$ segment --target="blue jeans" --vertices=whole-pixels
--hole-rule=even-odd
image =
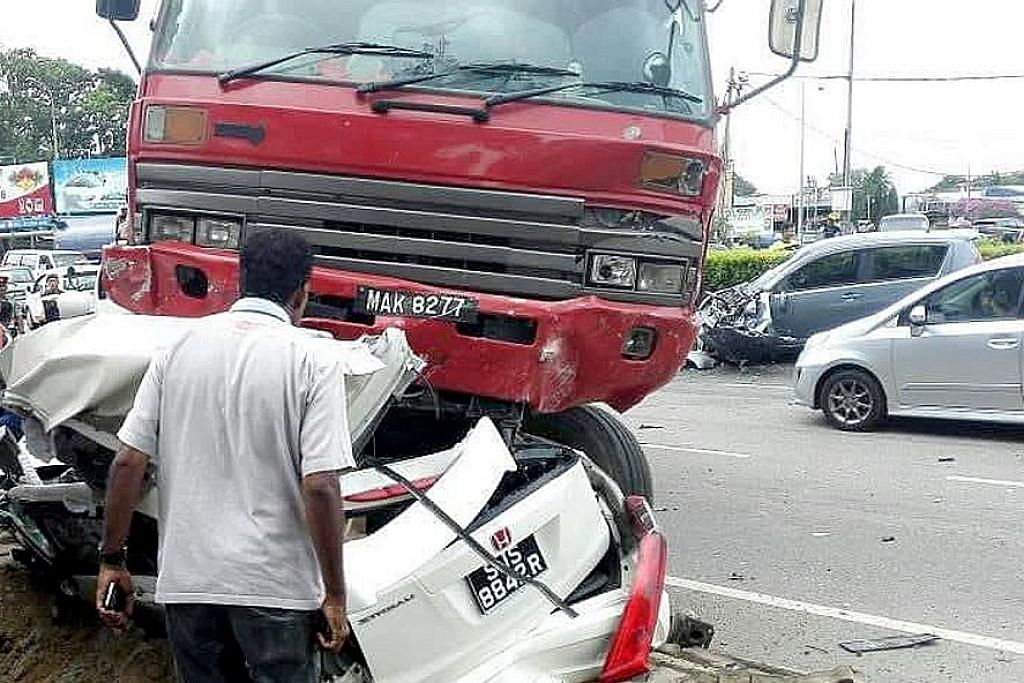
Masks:
[[[234,683],[248,681],[255,683],[317,683],[319,676],[318,659],[315,648],[315,634],[318,612],[192,604],[170,604],[165,606],[168,637],[181,681],[185,683]]]

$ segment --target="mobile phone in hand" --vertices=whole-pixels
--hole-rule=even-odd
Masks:
[[[106,589],[103,600],[103,608],[109,611],[120,613],[124,612],[127,606],[127,597],[124,590],[115,582],[111,582]]]

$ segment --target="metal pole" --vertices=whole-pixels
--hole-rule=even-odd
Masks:
[[[53,151],[53,160],[59,160],[59,143],[57,126],[57,122],[55,102],[52,91],[49,92],[51,115],[51,124]]]
[[[799,194],[798,205],[798,219],[797,232],[798,240],[802,242],[804,231],[804,221],[805,205],[804,201],[805,147],[806,120],[805,81],[801,81],[800,88],[801,113],[800,126],[800,150],[799,179],[798,190]]]
[[[852,149],[853,101],[853,92],[855,56],[856,0],[851,0],[851,22],[849,63],[847,81],[848,79],[847,123],[844,138],[844,162],[843,183],[845,188],[851,188],[852,178],[851,159]],[[851,199],[849,216],[852,217],[853,205],[851,189]]]

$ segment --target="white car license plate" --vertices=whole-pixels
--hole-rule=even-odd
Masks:
[[[523,583],[517,579],[508,577],[491,564],[476,570],[466,577],[470,590],[481,613],[486,614],[508,598],[522,587]],[[529,536],[515,546],[498,555],[498,559],[519,574],[528,578],[534,578],[546,571],[548,567],[534,537]]]

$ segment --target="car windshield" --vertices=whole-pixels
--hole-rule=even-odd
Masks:
[[[14,284],[25,284],[33,282],[33,278],[31,270],[20,268],[13,268],[0,271],[0,276],[6,277],[9,283]]]
[[[321,79],[356,84],[448,71],[458,66],[485,62],[524,63],[569,69],[585,81],[649,82],[693,94],[701,103],[647,92],[592,92],[572,90],[547,95],[560,101],[663,112],[698,118],[709,117],[711,103],[702,3],[698,0],[355,0],[337,3],[318,0],[166,0],[159,17],[149,69],[221,73],[279,57],[305,48],[355,42],[394,45],[432,53],[433,60],[369,54],[346,55],[308,54],[260,71],[260,77]],[[465,71],[418,86],[481,93],[509,93],[571,82],[572,76],[550,74]]]
[[[69,253],[65,254],[53,254],[52,257],[56,268],[63,268],[74,264],[83,262],[85,259],[82,254],[74,253]]]
[[[97,273],[79,273],[72,277],[64,277],[64,287],[65,291],[91,291],[95,286],[97,277]]]

